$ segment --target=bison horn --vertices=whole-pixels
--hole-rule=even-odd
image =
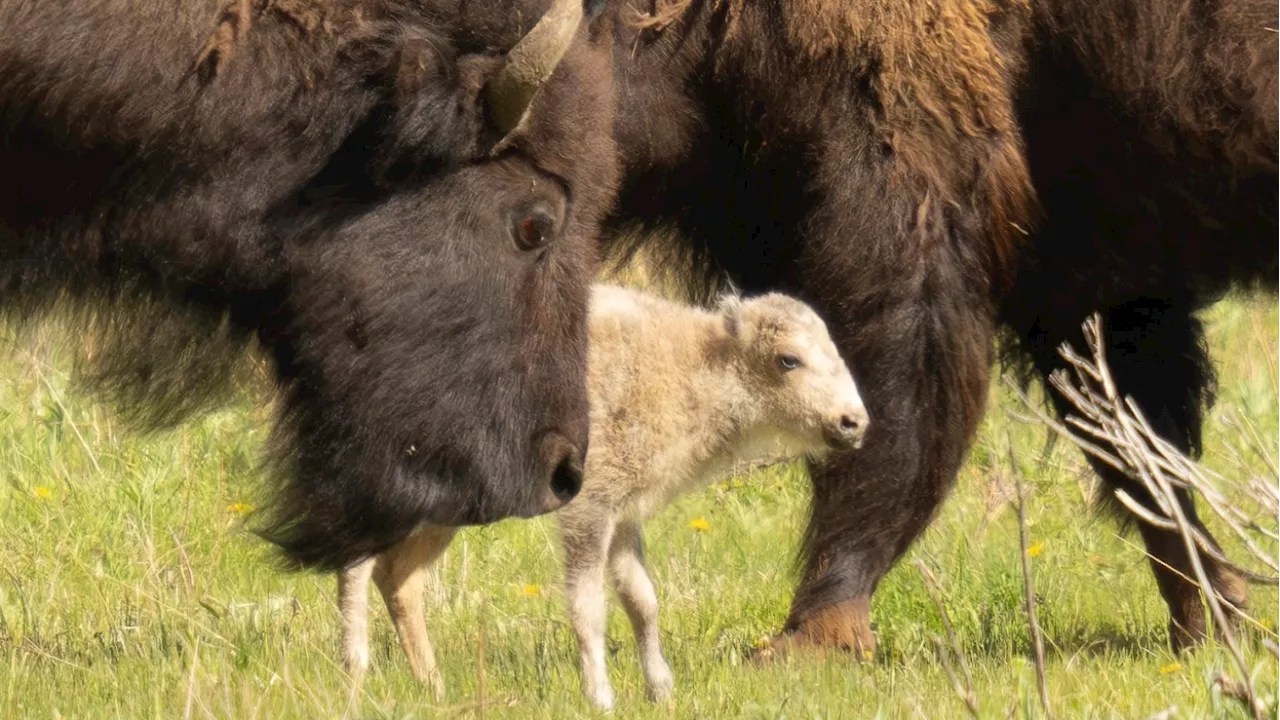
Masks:
[[[514,130],[524,118],[538,90],[552,74],[575,36],[583,15],[583,0],[554,0],[552,5],[534,27],[508,52],[506,64],[488,84],[486,91],[486,101],[495,126],[505,135]]]

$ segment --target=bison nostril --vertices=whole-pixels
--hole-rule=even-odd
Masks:
[[[581,489],[583,480],[583,474],[582,465],[576,453],[569,453],[557,465],[552,475],[550,488],[557,499],[565,504],[575,498]]]
[[[861,426],[859,419],[854,416],[846,414],[841,416],[839,424],[841,432],[850,433],[857,432]]]

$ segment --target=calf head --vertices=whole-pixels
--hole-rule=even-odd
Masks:
[[[400,31],[382,104],[286,212],[293,233],[287,244],[289,275],[280,321],[265,337],[286,384],[285,412],[278,430],[284,489],[266,535],[304,566],[340,568],[397,542],[421,522],[459,526],[555,510],[577,494],[587,442],[586,317],[589,282],[595,267],[595,232],[616,185],[607,33],[591,28],[580,0],[556,0],[527,35],[510,37],[519,14],[511,2],[463,6],[450,33]],[[515,41],[504,56],[492,50]]]
[[[745,300],[730,296],[722,299],[719,308],[730,336],[735,340],[740,352],[740,367],[744,380],[759,408],[759,421],[794,440],[802,451],[818,455],[827,450],[849,450],[859,448],[869,423],[869,417],[850,372],[834,344],[822,319],[806,304],[789,296],[773,293]]]

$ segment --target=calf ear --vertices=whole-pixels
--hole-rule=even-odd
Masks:
[[[742,302],[740,297],[731,294],[722,296],[718,302],[717,309],[722,318],[725,330],[731,339],[741,341],[743,334]]]

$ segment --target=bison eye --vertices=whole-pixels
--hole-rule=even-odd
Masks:
[[[801,363],[798,357],[788,354],[782,354],[777,357],[780,366],[781,366],[784,371],[790,371],[799,367]]]
[[[513,217],[511,231],[514,242],[517,248],[524,251],[536,250],[545,246],[551,241],[554,228],[554,220],[548,214],[536,211],[517,214]]]

